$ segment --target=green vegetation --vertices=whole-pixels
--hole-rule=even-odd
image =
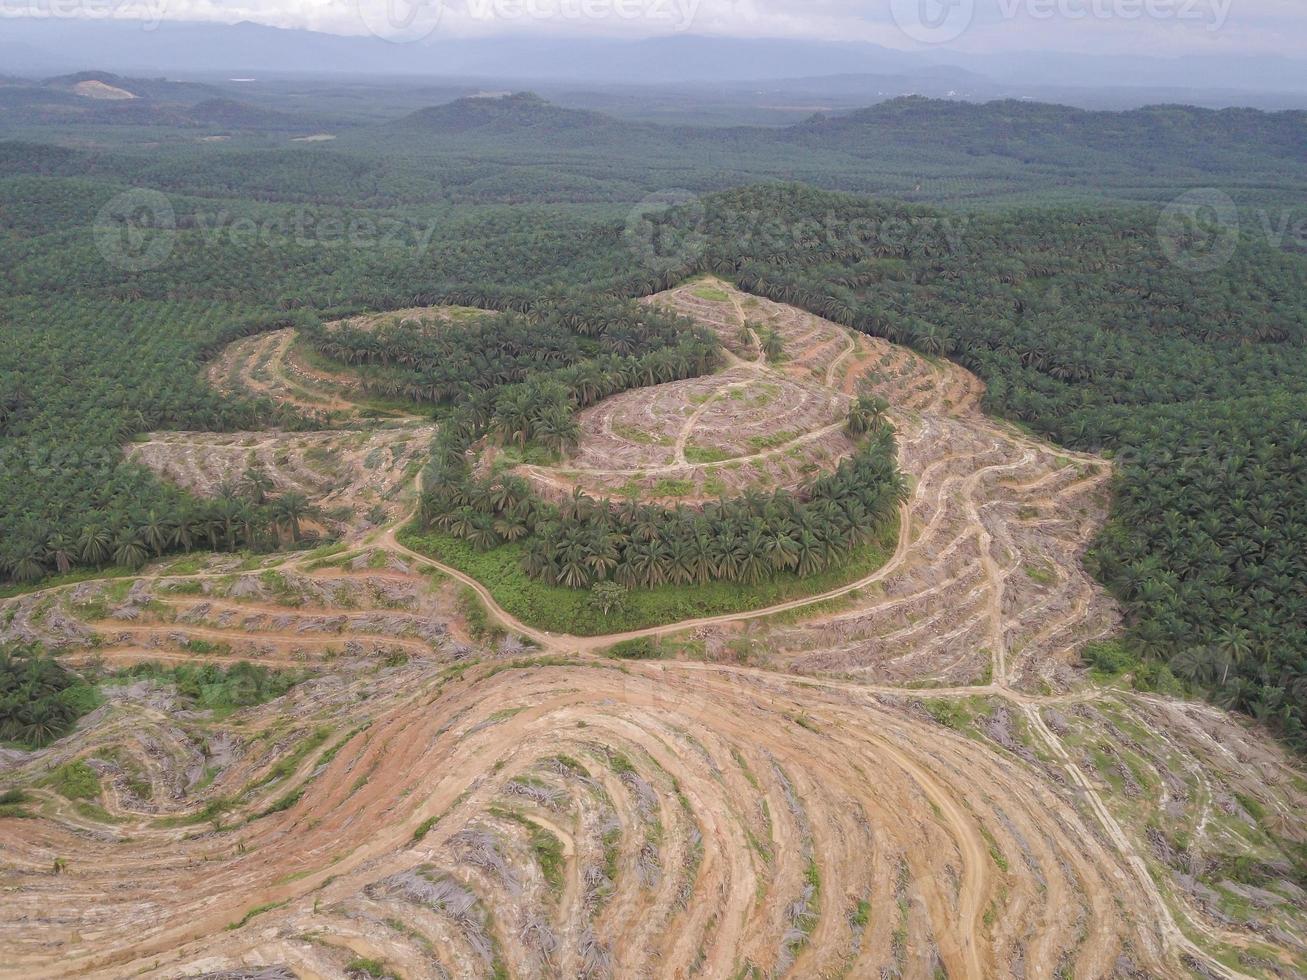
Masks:
[[[95,688],[45,654],[36,646],[0,648],[0,740],[33,747],[44,746],[67,733],[81,716],[94,708],[100,702]]]
[[[325,726],[319,726],[301,740],[294,750],[282,758],[259,780],[246,788],[247,793],[292,775],[308,757],[328,740],[332,733],[332,729]]]
[[[576,494],[559,506],[535,497],[526,481],[513,475],[479,481],[471,477],[465,452],[454,451],[470,437],[442,436],[421,503],[421,517],[426,526],[467,542],[477,551],[490,552],[511,544],[520,552],[523,572],[545,584],[579,590],[610,580],[628,589],[654,590],[722,582],[756,586],[773,577],[790,573],[806,580],[843,565],[858,548],[879,537],[908,493],[897,467],[892,429],[867,425],[865,443],[833,473],[815,478],[800,497],[783,491],[768,496],[755,492],[737,500],[706,504],[701,511],[652,507],[631,499],[620,505]]]
[[[400,975],[392,970],[382,960],[363,958],[355,958],[348,963],[346,969],[350,976],[356,978],[374,978],[374,980],[401,980]]]
[[[632,660],[649,660],[661,658],[662,652],[658,643],[650,638],[638,638],[616,644],[608,650],[608,655],[617,659]]]
[[[406,323],[371,330],[345,326],[329,330],[310,325],[305,334],[321,353],[345,366],[368,366],[362,380],[368,391],[391,398],[458,406],[458,417],[490,431],[504,442],[522,447],[536,444],[556,453],[576,440],[573,412],[628,388],[703,374],[715,361],[715,343],[694,324],[649,308],[616,301],[569,299],[533,308],[525,314],[507,313],[429,331]]]
[[[0,792],[0,819],[28,819],[34,817],[33,813],[24,805],[31,802],[31,797],[25,791],[14,789]]]
[[[481,598],[475,590],[469,587],[464,587],[460,590],[458,607],[468,633],[474,640],[492,639],[497,630],[491,623],[487,610]]]
[[[532,579],[522,569],[523,545],[506,544],[487,552],[479,552],[464,540],[411,526],[400,533],[400,541],[409,547],[462,571],[483,584],[510,615],[536,628],[569,634],[589,636],[648,628],[684,620],[763,608],[797,598],[835,589],[871,574],[891,556],[897,539],[897,519],[883,528],[878,538],[855,550],[845,564],[804,578],[792,573],[780,573],[751,586],[740,583],[712,582],[702,585],[666,585],[653,589],[631,589],[625,608],[607,616],[592,609],[587,592],[562,586],[550,586]]]
[[[240,919],[230,924],[225,928],[229,931],[233,931],[242,927],[258,916],[270,911],[283,907],[289,903],[286,901],[266,903],[256,906],[247,911]]]
[[[78,760],[66,764],[55,770],[48,780],[48,784],[61,795],[70,800],[89,800],[97,798],[101,792],[99,777],[86,761]]]
[[[684,452],[687,462],[691,464],[711,464],[726,461],[735,457],[734,453],[710,447],[703,447],[692,445],[687,445]],[[692,491],[694,486],[690,485],[687,492]],[[670,495],[659,492],[659,496]]]
[[[988,716],[992,711],[991,705],[983,699],[974,697],[961,700],[925,699],[922,705],[935,721],[962,733],[970,733],[977,719]]]
[[[1109,681],[1127,675],[1131,684],[1137,689],[1172,695],[1182,695],[1187,693],[1186,685],[1176,676],[1165,662],[1146,656],[1119,641],[1112,640],[1088,644],[1081,652],[1082,658],[1091,669],[1095,677],[1101,681]]]

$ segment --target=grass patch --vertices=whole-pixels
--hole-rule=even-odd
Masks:
[[[1042,566],[1025,566],[1026,575],[1033,581],[1041,585],[1050,586],[1056,583],[1057,579],[1055,571],[1050,568]]]
[[[646,660],[661,659],[662,653],[659,645],[650,638],[639,638],[619,643],[609,648],[607,652],[609,656],[619,659],[630,660]]]
[[[285,778],[293,774],[310,754],[325,743],[332,733],[332,728],[323,726],[316,729],[308,736],[288,755],[271,767],[266,775],[246,789],[245,793],[251,792],[261,787]]]
[[[392,970],[381,960],[365,958],[356,958],[347,965],[347,971],[350,976],[372,978],[376,980],[400,980],[399,975]]]
[[[729,302],[730,297],[725,291],[712,285],[704,284],[693,288],[692,292],[695,297],[710,302],[718,302],[722,303]]]
[[[468,634],[476,641],[497,639],[502,633],[490,620],[488,612],[480,596],[475,590],[469,587],[463,587],[459,593],[458,608],[464,620]]]
[[[692,445],[687,445],[684,452],[687,462],[691,464],[708,464],[726,461],[735,458],[736,454],[715,448]]]
[[[973,731],[975,722],[979,718],[988,717],[994,709],[982,698],[967,698],[959,700],[927,699],[922,705],[935,721],[959,732],[970,735]]]
[[[555,892],[561,892],[564,882],[565,859],[562,842],[553,833],[535,826],[531,832],[531,846],[533,854],[549,887]]]
[[[264,913],[283,907],[289,903],[285,901],[268,903],[256,906],[245,913],[241,919],[232,923],[226,927],[227,931],[233,931],[242,927],[254,918]]]
[[[686,479],[664,478],[657,481],[650,491],[652,496],[659,497],[684,497],[691,496],[695,489],[693,482]]]
[[[466,541],[434,531],[423,531],[411,524],[398,535],[404,545],[466,573],[484,585],[503,609],[522,622],[539,629],[573,635],[592,636],[650,628],[698,618],[745,612],[832,590],[866,577],[884,564],[892,555],[899,535],[897,517],[886,526],[879,539],[856,550],[848,563],[805,578],[790,573],[778,575],[754,585],[726,582],[630,590],[623,608],[606,615],[590,607],[589,592],[535,582],[522,569],[523,545],[506,544],[487,552],[479,552]]]
[[[96,580],[117,578],[138,577],[141,572],[119,567],[111,567],[99,569],[86,569],[48,577],[32,583],[7,584],[0,588],[0,599],[7,599],[35,592]]]
[[[91,800],[99,797],[101,790],[99,778],[95,771],[83,760],[78,760],[57,768],[47,782],[59,794],[70,800]]]
[[[991,858],[998,867],[1006,874],[1009,870],[1009,864],[992,833],[984,825],[980,825],[980,830],[986,841]]]
[[[171,828],[197,825],[208,822],[219,824],[223,815],[235,807],[231,801],[225,798],[220,797],[210,801],[202,808],[193,814],[160,818],[154,821],[153,826],[161,828]]]
[[[0,819],[29,819],[36,816],[24,806],[32,800],[28,793],[18,789],[11,789],[0,793]]]

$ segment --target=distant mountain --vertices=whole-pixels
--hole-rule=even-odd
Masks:
[[[1142,165],[1162,157],[1196,169],[1219,171],[1232,166],[1245,151],[1299,162],[1307,160],[1307,111],[1264,112],[1256,109],[1201,109],[1188,106],[1151,106],[1124,112],[1085,111],[1064,106],[1007,100],[977,105],[913,97],[897,99],[837,117],[817,117],[780,133],[788,140],[856,153],[881,140],[909,147],[940,147],[946,145],[968,153],[1015,157],[1025,162],[1062,159],[1070,148],[1107,155],[1115,160],[1132,159]]]
[[[178,81],[161,78],[126,77],[106,71],[83,71],[44,79],[40,84],[46,88],[72,92],[76,94],[96,91],[96,87],[122,92],[133,98],[147,99],[187,105],[191,105],[224,95],[221,90],[206,84]]]
[[[978,104],[920,97],[898,98],[841,115],[819,113],[791,126],[691,127],[620,121],[599,112],[564,109],[529,93],[500,98],[466,98],[427,108],[381,127],[357,129],[338,144],[340,151],[378,140],[376,133],[419,154],[486,152],[503,165],[525,171],[540,159],[572,161],[575,174],[686,174],[695,160],[708,168],[700,189],[721,180],[780,178],[880,190],[875,174],[917,159],[925,170],[938,166],[995,179],[1023,174],[1032,182],[1072,187],[1165,187],[1164,194],[1197,180],[1254,183],[1272,174],[1285,186],[1298,187],[1307,175],[1307,112],[1155,106],[1124,112],[1088,111],[1062,106],[1009,100]]]
[[[455,39],[438,33],[421,43],[395,44],[373,37],[350,37],[242,23],[233,25],[163,22],[150,32],[126,21],[7,18],[0,44],[0,70],[13,74],[50,74],[95,65],[126,74],[169,74],[195,77],[202,74],[408,76],[495,80],[515,89],[538,83],[604,82],[672,86],[807,79],[835,76],[885,78],[885,95],[915,93],[942,96],[957,88],[968,98],[1020,97],[1055,102],[1055,93],[1112,88],[1127,102],[1129,87],[1186,91],[1221,90],[1223,99],[1284,103],[1284,93],[1296,93],[1307,106],[1307,59],[1233,54],[1177,58],[1105,56],[1043,51],[978,55],[945,49],[905,51],[864,43],[677,35],[640,40],[543,36],[507,36]]]

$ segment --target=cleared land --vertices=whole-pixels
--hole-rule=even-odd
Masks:
[[[234,395],[264,397],[306,415],[326,420],[355,413],[356,405],[350,398],[354,388],[353,380],[345,373],[337,374],[309,367],[302,353],[294,348],[297,333],[293,328],[256,335],[234,343],[208,367],[207,378],[218,390]]]
[[[340,534],[388,523],[407,511],[413,480],[424,461],[435,430],[430,426],[414,422],[392,424],[385,428],[295,433],[154,433],[128,447],[128,456],[173,482],[201,496],[213,496],[225,487],[239,486],[250,470],[266,477],[274,491],[300,493],[319,509],[321,521]]]
[[[290,557],[186,559],[137,578],[86,582],[0,601],[0,640],[42,641],[71,660],[249,660],[316,671],[281,700],[222,718],[186,709],[167,685],[123,684],[71,735],[39,753],[0,748],[0,788],[23,788],[25,817],[0,816],[1,971],[28,977],[355,977],[386,970],[406,978],[704,976],[1100,977],[1301,976],[1307,969],[1307,902],[1290,857],[1307,837],[1307,776],[1273,742],[1214,708],[1103,687],[1070,665],[1081,642],[1112,631],[1117,613],[1079,567],[1078,555],[1103,516],[1108,465],[1031,440],[977,413],[978,386],[963,372],[887,348],[855,380],[889,397],[913,491],[892,561],[862,583],[775,609],[650,630],[667,660],[626,662],[595,656],[622,636],[586,640],[540,632],[465,599],[486,589],[396,543],[396,527],[354,531],[346,550]],[[81,761],[95,776],[73,790],[61,768]],[[781,366],[801,389],[815,382],[797,358]],[[716,284],[722,318],[747,298]],[[847,384],[856,354],[824,366]]]

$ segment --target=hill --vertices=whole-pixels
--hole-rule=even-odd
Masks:
[[[89,71],[37,81],[18,79],[0,79],[0,126],[21,127],[72,126],[113,126],[156,127],[162,129],[219,128],[262,131],[303,132],[323,127],[320,120],[249,105],[229,98],[223,90],[206,84],[119,76],[111,72]]]
[[[546,139],[580,130],[604,132],[619,135],[629,130],[630,126],[599,112],[563,108],[545,100],[530,91],[503,95],[467,97],[416,111],[388,125],[392,129],[413,133],[422,132],[437,134],[519,134],[524,131],[535,130]]]
[[[1172,159],[1194,169],[1221,172],[1235,165],[1246,165],[1250,157],[1262,160],[1272,158],[1300,164],[1307,156],[1307,111],[1266,112],[1253,109],[1212,110],[1180,105],[1159,105],[1123,112],[1089,111],[1058,105],[1004,99],[979,105],[907,96],[834,118],[819,116],[784,131],[782,138],[827,149],[863,153],[874,150],[874,143],[887,141],[903,147],[953,149],[969,154],[989,154],[1011,157],[1024,162],[1059,162],[1074,166],[1086,152],[1139,166],[1157,167]]]

